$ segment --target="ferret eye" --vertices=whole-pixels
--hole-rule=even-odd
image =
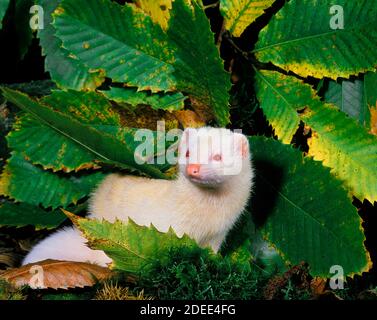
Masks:
[[[189,150],[187,150],[186,154],[186,158],[188,158],[190,155]]]
[[[222,160],[222,156],[219,154],[217,154],[213,156],[213,160],[216,161],[221,161]]]

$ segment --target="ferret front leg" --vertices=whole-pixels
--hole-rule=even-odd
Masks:
[[[208,241],[207,245],[205,246],[210,246],[216,254],[221,248],[222,244],[225,239],[226,234],[221,234],[217,236]]]

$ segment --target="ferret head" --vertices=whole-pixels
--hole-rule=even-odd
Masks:
[[[250,160],[249,151],[249,146],[247,138],[242,134],[233,132],[227,129],[220,128],[204,127],[205,128],[195,129],[189,128],[184,131],[179,144],[179,154],[178,158],[180,171],[184,176],[192,182],[202,187],[216,188],[236,176],[242,173],[244,166],[248,164]]]

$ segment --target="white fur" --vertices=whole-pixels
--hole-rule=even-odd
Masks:
[[[54,233],[45,239],[38,243],[26,257],[23,261],[22,265],[42,261],[48,259],[68,261],[89,262],[105,266],[113,260],[107,257],[103,251],[90,249],[85,244],[87,240],[83,237],[77,229],[72,227],[67,228],[64,228]]]
[[[194,183],[186,173],[186,164],[180,162],[180,173],[177,179],[172,181],[160,180],[116,174],[109,175],[100,185],[91,198],[89,212],[89,217],[95,219],[104,219],[112,222],[116,219],[127,221],[129,217],[140,225],[148,226],[152,223],[160,232],[166,232],[171,226],[179,237],[185,233],[196,240],[202,247],[211,246],[217,253],[228,232],[237,220],[247,204],[252,184],[253,172],[251,167],[249,151],[243,156],[241,172],[236,175],[222,175],[222,161],[216,163],[210,159],[214,155],[225,151],[220,148],[229,150],[229,146],[224,146],[226,138],[222,143],[215,142],[211,144],[212,148],[209,152],[209,163],[202,165],[202,183]],[[35,246],[25,259],[23,264],[48,259],[79,261],[86,261],[105,266],[112,261],[101,251],[89,249],[85,244],[85,240],[77,229],[69,228],[55,233]],[[195,139],[191,139],[192,134],[186,129],[180,143],[179,151],[181,160],[188,147],[191,151],[198,147]],[[247,139],[242,134],[232,134],[236,139],[236,150],[238,157],[242,152],[242,145],[248,147]],[[231,131],[224,129],[202,128],[198,131],[205,135],[210,130],[215,131],[215,140],[219,140],[216,136]]]

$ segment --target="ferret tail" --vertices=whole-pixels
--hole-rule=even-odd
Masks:
[[[49,259],[66,261],[87,262],[99,265],[105,267],[113,261],[102,251],[90,249],[86,244],[86,240],[76,228],[70,227],[69,228],[65,228],[54,233],[34,246],[33,248],[23,260],[22,265],[33,263]]]

